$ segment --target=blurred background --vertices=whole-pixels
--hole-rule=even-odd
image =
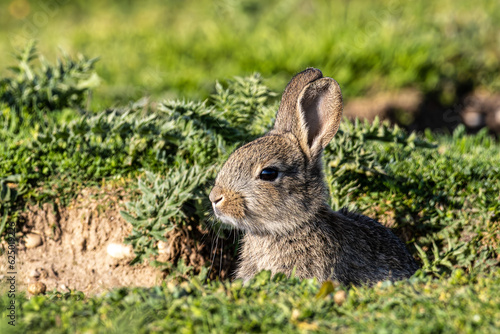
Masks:
[[[96,66],[101,85],[94,90],[89,108],[96,111],[134,101],[146,96],[156,100],[167,98],[206,99],[214,90],[215,81],[259,72],[274,91],[281,92],[292,75],[310,66],[320,68],[326,76],[334,77],[341,85],[346,102],[345,115],[372,119],[377,115],[413,130],[422,130],[428,127],[436,130],[451,129],[464,122],[471,132],[486,126],[493,132],[500,132],[500,3],[496,0],[417,1],[413,2],[389,0],[369,1],[241,0],[129,1],[64,0],[30,1],[26,0],[0,0],[0,77],[9,76],[8,66],[16,63],[11,54],[21,49],[32,39],[37,39],[39,51],[52,62],[64,52],[74,55],[81,53],[89,57],[101,57]]]

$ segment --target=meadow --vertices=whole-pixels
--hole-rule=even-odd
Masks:
[[[340,83],[346,98],[382,91],[411,87],[436,96],[447,106],[452,105],[459,95],[479,86],[497,90],[500,86],[498,75],[500,8],[495,0],[422,2],[409,4],[401,1],[303,1],[299,0],[271,1],[248,0],[240,1],[168,1],[148,0],[139,2],[95,1],[71,1],[55,0],[44,3],[35,1],[2,1],[4,10],[0,11],[0,55],[6,65],[12,64],[10,56],[14,50],[23,48],[31,38],[36,38],[44,55],[51,61],[61,54],[59,48],[71,54],[82,53],[89,57],[101,57],[95,67],[102,81],[99,90],[95,90],[90,106],[98,110],[150,95],[156,98],[192,98],[203,99],[213,92],[213,81],[260,72],[274,91],[281,91],[292,75],[309,66],[319,68]],[[1,71],[5,75],[7,66],[2,66]]]
[[[265,133],[272,125],[282,89],[293,74],[311,65],[339,81],[346,99],[411,87],[436,100],[443,107],[455,105],[465,93],[478,89],[498,92],[500,7],[495,1],[453,1],[408,3],[393,1],[370,2],[286,1],[177,1],[111,2],[85,1],[40,3],[16,0],[1,3],[0,19],[0,135],[0,234],[2,238],[2,257],[7,257],[7,226],[16,225],[18,244],[23,246],[31,223],[29,211],[47,204],[63,215],[87,189],[93,189],[101,200],[110,188],[127,194],[117,217],[131,227],[125,242],[135,254],[126,266],[151,265],[166,273],[161,283],[150,287],[118,287],[95,295],[72,289],[56,288],[34,297],[18,285],[16,327],[9,325],[7,307],[12,299],[2,285],[0,332],[5,333],[198,332],[347,332],[485,333],[500,332],[500,142],[485,129],[471,135],[462,124],[449,133],[429,131],[410,133],[396,125],[381,121],[344,120],[335,138],[325,150],[324,158],[331,205],[335,210],[347,206],[376,219],[392,229],[406,244],[422,268],[409,280],[356,287],[261,273],[246,286],[230,279],[231,267],[237,259],[238,235],[223,228],[210,215],[208,194],[218,169],[236,147]],[[217,240],[224,241],[193,257],[185,250]],[[167,261],[161,261],[161,243],[170,243],[173,250]],[[92,217],[107,214],[105,200]],[[199,239],[203,230],[217,238]]]

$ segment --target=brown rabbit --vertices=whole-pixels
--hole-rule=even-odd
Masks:
[[[241,258],[235,277],[246,281],[262,270],[269,270],[274,274],[280,272],[289,276],[295,268],[295,275],[300,278],[316,277],[319,281],[336,280],[345,284],[368,284],[382,280],[396,280],[410,277],[419,267],[402,242],[388,229],[372,219],[343,209],[337,212],[333,211],[327,203],[328,194],[322,170],[322,152],[338,130],[343,108],[341,91],[337,82],[322,75],[320,70],[309,68],[294,77],[284,91],[273,130],[233,152],[218,174],[214,187],[209,195],[216,216],[222,221],[244,231]]]

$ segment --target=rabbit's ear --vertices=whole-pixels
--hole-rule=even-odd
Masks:
[[[341,91],[337,82],[330,78],[323,78],[321,71],[313,68],[309,68],[294,77],[287,86],[284,92],[276,118],[274,129],[281,132],[291,132],[299,139],[302,149],[312,157],[317,156],[333,137],[337,131],[340,123],[343,108]]]
[[[288,84],[283,94],[278,112],[276,118],[274,129],[283,132],[291,132],[297,135],[301,131],[303,120],[298,107],[298,100],[301,93],[307,85],[316,80],[323,77],[323,76],[320,70],[313,68],[307,68],[306,70],[295,75]]]
[[[299,96],[297,109],[303,120],[301,123],[302,127],[298,137],[302,142],[307,143],[312,157],[316,156],[327,146],[338,130],[342,116],[343,108],[343,104],[341,90],[337,82],[333,78],[324,77],[309,84],[304,88]]]

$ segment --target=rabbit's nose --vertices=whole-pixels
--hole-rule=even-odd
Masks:
[[[224,196],[221,195],[221,196],[216,199],[213,201],[212,202],[216,207],[217,205],[217,204],[223,201],[224,197]]]
[[[220,187],[216,186],[212,189],[212,190],[209,196],[210,201],[212,202],[214,206],[216,206],[222,202],[224,198]]]

